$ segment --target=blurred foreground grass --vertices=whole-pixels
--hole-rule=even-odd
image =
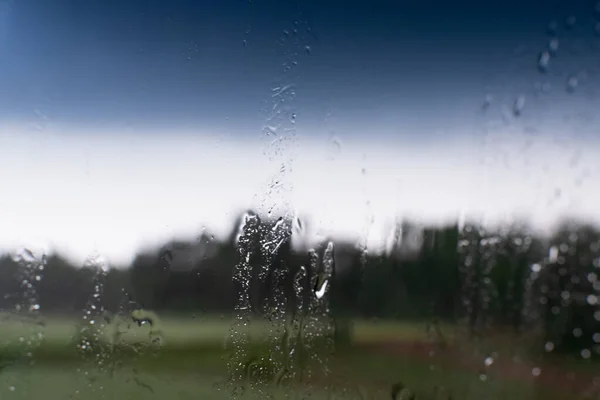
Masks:
[[[166,399],[227,399],[233,396],[227,384],[227,353],[224,348],[231,326],[231,319],[163,317],[160,324],[164,340],[159,349],[138,353],[126,351],[128,347],[119,348],[109,357],[115,364],[114,373],[99,372],[93,359],[83,359],[74,339],[80,326],[79,322],[70,318],[46,317],[44,327],[13,321],[0,323],[0,399]],[[551,385],[530,373],[531,369],[524,368],[523,376],[515,376],[499,370],[494,374],[483,370],[483,360],[494,346],[494,342],[462,348],[462,354],[481,358],[480,368],[467,368],[465,363],[451,355],[441,360],[436,352],[442,353],[438,342],[422,348],[430,340],[425,333],[424,324],[414,323],[353,321],[350,342],[338,346],[328,362],[330,373],[326,376],[314,376],[308,385],[264,387],[264,391],[276,398],[283,398],[292,394],[292,398],[309,398],[389,399],[391,385],[399,381],[414,389],[421,399],[427,398],[436,384],[448,388],[456,399],[582,399],[588,388],[581,385],[581,390],[574,390],[572,385]],[[255,348],[247,352],[259,351],[269,333],[269,324],[254,320],[249,329]],[[134,325],[121,337],[125,344],[145,341],[151,327]],[[448,325],[441,327],[446,339],[452,341],[454,328]],[[569,371],[593,371],[597,365],[579,365]],[[28,344],[28,338],[43,331],[41,342]],[[509,355],[505,343],[497,347],[500,357]],[[248,390],[246,398],[262,398],[258,394]],[[521,363],[531,362],[525,358]]]

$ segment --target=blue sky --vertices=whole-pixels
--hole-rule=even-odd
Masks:
[[[395,215],[414,215],[423,220],[448,220],[463,212],[503,219],[519,214],[545,226],[562,214],[595,215],[597,168],[593,155],[597,146],[600,37],[593,32],[599,17],[593,1],[500,2],[334,1],[270,1],[13,0],[0,2],[0,184],[11,191],[0,199],[0,216],[5,221],[0,238],[0,247],[13,247],[35,236],[36,243],[48,243],[82,257],[96,248],[119,260],[127,260],[139,246],[178,234],[192,234],[204,226],[225,232],[237,212],[250,207],[297,209],[314,220],[315,231],[360,237],[372,225],[373,247],[383,239]],[[539,54],[550,49],[552,40],[559,44],[543,74],[538,67]],[[525,104],[517,117],[513,111],[518,98]],[[284,183],[275,195],[269,187],[276,180]],[[55,233],[60,220],[65,229]]]
[[[293,80],[297,87],[296,106],[302,110],[298,117],[308,125],[319,124],[329,112],[347,121],[349,126],[365,125],[369,119],[385,126],[401,124],[429,127],[442,124],[430,121],[431,112],[439,118],[463,121],[473,118],[488,86],[507,94],[505,89],[531,91],[531,81],[536,78],[535,58],[548,39],[544,27],[555,19],[562,34],[593,40],[593,4],[568,8],[561,2],[539,2],[482,4],[462,1],[419,6],[417,1],[336,2],[206,1],[55,1],[28,0],[11,2],[3,8],[0,74],[4,77],[0,94],[1,114],[5,119],[35,119],[34,108],[60,122],[85,124],[95,123],[178,126],[192,125],[205,128],[259,126],[265,117],[263,110],[271,87],[279,81]],[[573,32],[567,32],[562,21],[569,15],[579,16]],[[294,61],[299,65],[285,74],[283,63]],[[303,50],[310,46],[310,55]]]

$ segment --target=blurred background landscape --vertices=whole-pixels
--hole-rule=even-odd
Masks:
[[[0,0],[0,399],[369,399],[600,399],[600,143],[598,139],[600,86],[600,5],[595,1],[418,2],[414,1],[216,0]]]
[[[2,380],[21,382],[19,389],[32,396],[38,384],[23,387],[23,379],[64,379],[58,371],[83,371],[81,386],[43,384],[43,392],[103,396],[101,387],[111,387],[118,398],[127,386],[136,396],[170,392],[166,386],[174,372],[181,381],[189,374],[207,382],[187,382],[181,389],[182,399],[198,390],[225,398],[235,395],[259,396],[306,392],[318,397],[332,392],[349,399],[389,392],[398,381],[420,394],[420,398],[441,398],[447,391],[462,399],[485,394],[490,398],[594,398],[598,393],[596,373],[600,356],[600,231],[591,226],[566,221],[549,237],[533,236],[523,224],[491,230],[469,223],[432,228],[400,220],[383,253],[371,254],[359,243],[325,241],[310,249],[295,248],[292,244],[303,222],[291,219],[261,219],[251,211],[239,217],[227,240],[216,240],[207,231],[191,242],[174,241],[138,254],[131,265],[111,267],[101,257],[90,258],[82,265],[73,264],[60,254],[37,255],[28,249],[1,258]]]

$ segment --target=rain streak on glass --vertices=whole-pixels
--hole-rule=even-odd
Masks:
[[[141,308],[123,288],[117,296],[118,306],[111,312],[106,306],[108,299],[104,293],[110,266],[101,255],[94,255],[87,259],[83,267],[90,279],[92,290],[74,336],[74,343],[81,357],[82,364],[78,369],[87,384],[84,392],[78,390],[76,394],[80,394],[84,397],[90,394],[104,396],[106,384],[112,386],[119,377],[126,377],[125,382],[134,384],[151,393],[154,389],[140,377],[135,368],[128,370],[123,369],[123,361],[127,356],[132,361],[145,354],[157,354],[164,341],[159,317],[154,313]]]
[[[549,52],[553,55],[555,55],[558,51],[560,46],[560,42],[558,38],[553,38],[549,41],[548,48]]]
[[[470,336],[480,336],[487,328],[490,322],[488,310],[495,289],[489,276],[495,264],[496,248],[500,243],[499,237],[488,233],[482,228],[472,224],[465,224],[459,242],[459,251],[461,258],[462,304],[465,309],[466,318],[465,322]]]
[[[292,377],[301,379],[302,370],[303,366],[302,363],[305,356],[303,344],[303,332],[305,320],[305,311],[304,302],[307,279],[307,272],[304,266],[301,265],[294,276],[293,287],[295,298],[295,306],[292,316],[289,354]]]
[[[249,212],[244,215],[239,229],[236,242],[238,261],[234,268],[233,279],[236,285],[237,295],[234,311],[234,320],[230,330],[228,346],[231,352],[228,362],[229,380],[233,396],[239,396],[244,392],[246,373],[246,365],[249,361],[248,348],[251,342],[250,328],[251,318],[251,283],[253,271],[252,260],[256,256],[255,251],[260,235],[260,219],[256,214]]]
[[[41,310],[38,292],[38,288],[42,281],[47,262],[46,255],[38,254],[28,248],[24,248],[10,256],[16,267],[15,277],[18,288],[17,292],[5,294],[5,298],[10,306],[0,314],[0,326],[9,326],[16,335],[10,334],[3,338],[0,348],[1,353],[0,366],[0,373],[5,368],[11,365],[23,362],[29,365],[33,365],[35,361],[33,355],[45,336],[45,322],[41,316]],[[7,345],[5,350],[2,345]]]
[[[312,362],[306,373],[307,379],[312,379],[317,371],[312,371],[312,365],[319,365],[320,373],[329,374],[329,354],[333,353],[335,326],[334,322],[330,313],[328,293],[331,291],[331,282],[334,276],[335,270],[334,247],[333,242],[328,242],[326,247],[323,252],[322,262],[316,250],[312,249],[309,251],[310,267],[310,284],[312,289],[312,293],[310,297],[309,309],[305,329],[305,345],[311,357]]]
[[[307,33],[309,29],[305,21],[298,19],[289,28],[284,30],[279,40],[282,50],[281,74],[277,78],[271,89],[271,97],[264,109],[266,116],[263,133],[268,142],[264,153],[274,165],[275,170],[270,179],[262,201],[262,205],[271,217],[273,209],[286,210],[289,205],[291,188],[286,178],[292,169],[295,156],[296,126],[299,116],[296,107],[296,89],[299,79],[298,67],[303,56],[302,49],[307,47]]]
[[[98,378],[103,375],[106,371],[111,362],[110,355],[106,343],[106,321],[104,317],[105,313],[103,302],[103,291],[105,283],[108,266],[107,262],[101,256],[96,254],[88,258],[84,264],[84,269],[90,273],[92,285],[92,292],[89,297],[75,336],[76,346],[81,355],[84,365],[81,370],[87,382],[89,389],[93,392],[101,391],[102,387],[93,384]]]
[[[235,310],[235,319],[230,331],[229,344],[231,355],[229,359],[229,383],[233,396],[238,396],[250,389],[259,395],[267,395],[271,381],[284,390],[291,388],[287,383],[292,379],[307,383],[314,377],[314,366],[321,366],[320,371],[327,373],[327,356],[333,349],[333,339],[334,325],[330,315],[328,293],[334,273],[334,245],[330,241],[324,250],[322,264],[315,250],[309,250],[310,271],[303,266],[297,268],[293,274],[291,298],[287,298],[283,289],[288,276],[295,268],[277,255],[283,246],[289,246],[292,225],[301,225],[283,217],[273,222],[261,221],[256,214],[246,213],[237,238],[238,262],[234,270],[234,279],[238,295]],[[265,316],[268,328],[266,339],[267,351],[262,353],[248,352],[254,342],[260,339],[252,337],[250,327],[252,314]],[[309,276],[312,290],[306,293]],[[305,297],[310,300],[305,308]],[[256,299],[254,293],[260,295]]]
[[[291,219],[282,217],[271,223],[262,223],[260,233],[261,264],[259,268],[259,285],[263,290],[263,313],[269,321],[269,353],[263,357],[263,362],[269,362],[279,375],[276,379],[281,381],[289,368],[288,364],[289,360],[287,355],[289,343],[289,326],[286,321],[287,300],[284,287],[289,269],[288,265],[278,256],[283,247],[287,248],[291,235]]]
[[[525,106],[526,100],[525,95],[521,94],[515,100],[513,104],[513,115],[516,117],[520,117],[523,113]]]
[[[549,50],[545,50],[540,53],[538,60],[538,67],[541,73],[542,72],[547,72],[551,57],[550,51]]]

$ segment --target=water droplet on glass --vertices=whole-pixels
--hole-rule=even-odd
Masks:
[[[597,333],[594,333],[592,338],[595,343],[600,343],[600,333],[596,332]]]
[[[18,258],[23,261],[27,263],[32,263],[36,261],[36,258],[32,251],[26,248],[23,248],[17,255]]]
[[[328,280],[326,279],[321,282],[320,287],[315,288],[315,294],[318,299],[321,299],[324,295],[325,294],[328,282]]]
[[[277,135],[279,127],[279,126],[272,125],[268,125],[264,127],[264,131],[266,135]]]
[[[492,357],[486,357],[484,361],[484,365],[487,367],[491,366],[493,364],[494,360]]]
[[[541,270],[541,265],[539,264],[534,264],[531,266],[531,270],[536,273],[540,272]]]
[[[516,99],[513,105],[513,115],[516,117],[520,117],[522,114],[524,109],[525,103],[525,96],[523,95],[519,95]]]
[[[600,322],[600,310],[598,310],[594,312],[594,318],[595,320]]]
[[[554,350],[554,343],[550,342],[546,342],[544,347],[545,349],[545,351],[550,352]]]
[[[565,28],[568,29],[573,29],[576,23],[576,17],[574,16],[568,16],[565,20]]]
[[[548,82],[544,82],[542,85],[542,92],[546,93],[550,92],[551,88],[551,84]]]
[[[336,136],[331,136],[330,140],[334,148],[335,153],[340,153],[342,149],[342,144],[341,139]]]
[[[558,28],[558,24],[556,21],[552,21],[550,22],[549,22],[546,30],[549,35],[553,36],[557,34]]]
[[[311,54],[312,50],[311,46],[307,45],[304,48],[304,49],[306,53],[307,54]]]
[[[554,54],[555,53],[558,51],[559,47],[559,40],[556,38],[554,38],[549,41],[549,43],[548,48],[550,52]]]
[[[304,229],[304,225],[301,219],[297,216],[296,216],[293,221],[293,232],[297,235],[303,235]]]
[[[583,349],[581,352],[581,354],[582,358],[587,359],[589,359],[591,356],[591,351],[588,349]]]
[[[16,387],[14,386],[9,386],[9,390],[12,392],[16,391]]]
[[[598,303],[598,297],[595,295],[591,294],[586,297],[586,300],[589,305],[597,305]]]
[[[545,50],[546,51],[542,51],[538,57],[538,70],[543,73],[547,72],[551,56],[549,51]]]
[[[582,329],[580,328],[574,328],[573,331],[573,336],[577,337],[581,337],[583,333]]]
[[[558,257],[558,249],[556,246],[552,246],[549,250],[548,260],[550,263],[554,263],[557,261]]]
[[[484,382],[488,380],[488,378],[487,374],[483,374],[483,373],[479,375],[479,379]]]
[[[538,367],[534,367],[532,370],[532,374],[535,378],[536,377],[540,376],[541,372],[541,369]]]
[[[578,79],[576,76],[572,75],[568,78],[567,83],[567,92],[570,93],[574,93],[578,86]]]

